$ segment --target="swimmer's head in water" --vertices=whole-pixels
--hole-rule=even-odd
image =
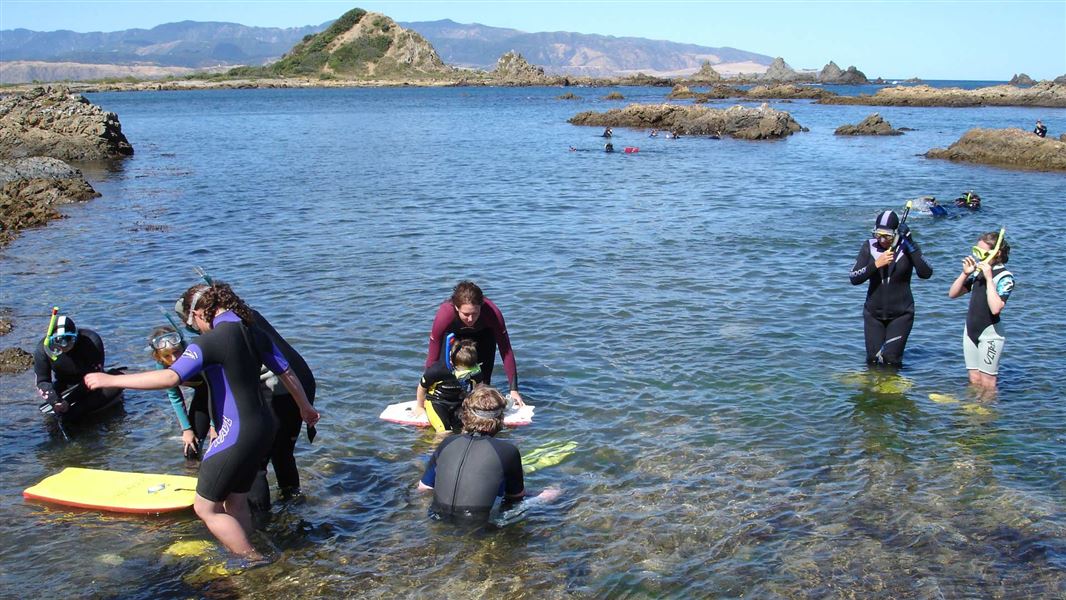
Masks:
[[[482,385],[475,388],[464,400],[460,414],[464,433],[481,433],[487,435],[494,435],[502,429],[506,402],[500,392],[489,386]]]

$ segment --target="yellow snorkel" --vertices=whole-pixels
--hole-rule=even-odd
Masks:
[[[53,361],[57,360],[58,354],[53,353],[50,349],[50,339],[54,331],[57,320],[59,308],[58,306],[54,306],[51,313],[50,322],[43,340],[44,349],[49,356]]]

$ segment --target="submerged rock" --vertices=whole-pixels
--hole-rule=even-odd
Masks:
[[[20,348],[14,347],[0,350],[0,374],[15,374],[23,372],[29,369],[33,364],[33,355]]]
[[[568,121],[573,124],[602,127],[627,127],[647,129],[652,128],[677,132],[684,135],[727,135],[733,138],[755,140],[783,138],[803,129],[788,112],[772,109],[765,105],[758,108],[735,106],[725,109],[715,109],[699,106],[683,106],[667,104],[653,105],[642,105],[634,104],[621,109],[615,109],[604,112],[587,111],[574,116]]]
[[[75,161],[119,158],[133,154],[133,149],[121,130],[121,125],[115,113],[105,111],[78,94],[71,94],[66,87],[38,87],[25,94],[9,96],[0,100],[0,158],[18,158],[32,156],[48,156]]]
[[[884,136],[903,135],[902,131],[895,129],[877,113],[873,113],[856,125],[844,125],[836,129],[834,135],[879,135]]]
[[[15,159],[0,159],[0,248],[15,238],[21,229],[43,226],[49,221],[63,216],[56,210],[57,205],[89,200],[99,195],[84,178],[79,170],[56,158],[44,157]]]
[[[965,133],[961,138],[946,149],[938,148],[930,150],[924,155],[928,158],[936,158],[1022,169],[1060,171],[1066,171],[1066,142],[1049,138],[1043,138],[1017,128],[1005,129],[985,129],[975,128]]]
[[[1066,85],[1049,82],[1042,82],[1030,87],[1019,87],[1008,85],[1001,85],[971,90],[956,88],[935,88],[927,85],[905,86],[879,89],[875,95],[841,96],[828,97],[817,101],[821,104],[877,105],[882,106],[941,106],[964,107],[989,105],[990,106],[1033,106],[1066,108]]]

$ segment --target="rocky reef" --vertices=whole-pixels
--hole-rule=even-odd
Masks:
[[[1041,82],[1029,87],[1018,87],[1010,85],[1001,85],[969,90],[957,88],[936,88],[926,85],[883,88],[873,95],[845,96],[834,96],[821,99],[817,103],[826,104],[869,105],[886,106],[937,106],[960,107],[987,106],[1034,106],[1060,108],[1066,108],[1066,85],[1049,82]]]
[[[685,135],[727,135],[734,138],[750,140],[781,139],[803,129],[788,112],[772,109],[765,105],[758,108],[735,106],[725,109],[714,109],[698,106],[683,106],[667,104],[651,105],[634,104],[620,109],[615,109],[604,112],[586,111],[572,117],[569,122],[575,125],[606,127],[654,128],[676,132]]]
[[[1015,128],[1005,129],[987,129],[975,128],[967,132],[957,141],[945,149],[941,148],[932,149],[924,155],[928,158],[934,158],[998,166],[1017,169],[1055,171],[1066,171],[1066,142],[1049,138],[1041,138],[1032,133]]]
[[[60,205],[92,199],[99,195],[84,178],[79,170],[56,158],[44,157],[0,159],[0,232],[0,247],[6,246],[22,229],[42,226],[51,220],[62,217],[56,207]]]
[[[895,129],[877,113],[873,113],[865,118],[860,123],[853,125],[844,125],[836,129],[834,135],[858,135],[891,136],[902,135],[903,131]]]
[[[66,87],[37,87],[24,94],[8,96],[0,100],[0,158],[14,158],[34,156],[50,156],[66,160],[80,161],[119,158],[133,154],[133,149],[121,130],[121,125],[116,115],[92,104],[81,95],[71,94]]]
[[[777,84],[775,85],[758,85],[751,88],[746,93],[741,90],[736,90],[745,97],[752,99],[819,99],[832,97],[838,95],[820,87],[792,84]]]

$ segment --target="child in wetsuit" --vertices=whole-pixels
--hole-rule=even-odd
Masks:
[[[203,384],[202,378],[197,378],[187,383],[195,388],[194,396],[187,409],[182,392],[178,386],[167,389],[167,394],[182,430],[183,454],[187,460],[200,460],[202,453],[202,442],[206,439],[213,439],[216,435],[211,423],[207,405],[207,388]],[[152,330],[148,340],[150,354],[160,369],[168,368],[180,357],[187,347],[186,339],[172,326],[161,326]]]
[[[423,375],[416,391],[416,405],[419,410],[425,410],[430,417],[430,421],[439,432],[450,430],[454,432],[461,432],[462,424],[459,418],[459,412],[463,401],[477,383],[481,383],[481,370],[477,360],[477,345],[474,339],[454,340],[448,351],[447,358],[437,361],[428,368]],[[427,398],[431,403],[426,405]]]

